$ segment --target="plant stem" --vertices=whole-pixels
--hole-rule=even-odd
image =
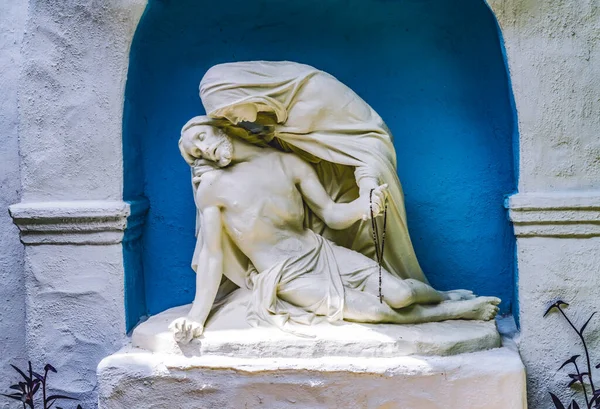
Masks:
[[[30,387],[29,389],[29,403],[30,409],[34,409],[35,407],[35,405],[34,396],[32,392],[33,391]]]
[[[588,375],[590,382],[591,387],[594,392],[596,390],[593,382],[592,373],[592,369],[590,357],[586,341],[585,340],[582,333],[578,330],[576,328],[569,319],[561,308],[559,306],[559,310],[567,320],[573,329],[575,330],[582,342],[586,357],[586,361],[588,369]]]
[[[48,373],[48,371],[46,368],[42,384],[43,402],[43,408],[46,409],[47,409],[46,402],[46,381]]]
[[[582,333],[576,328],[572,322],[565,313],[559,305],[558,309],[563,316],[578,335],[583,345],[584,350],[586,357],[586,361],[588,369],[588,377],[590,381],[590,385],[592,389],[592,391],[596,391],[593,381],[592,374],[592,370],[590,358],[588,348]],[[582,378],[581,382],[583,389],[588,409],[591,408],[588,398],[584,383]],[[578,366],[575,364],[576,368]]]
[[[574,365],[576,369],[577,373],[580,378],[580,382],[582,386],[586,403],[587,408],[590,409],[591,407],[588,397],[587,392],[583,378],[576,362],[573,362]]]
[[[592,389],[592,392],[596,390],[593,382],[592,373],[592,368],[589,355],[588,348],[584,339],[582,335],[580,334],[582,341],[586,357],[587,364],[588,368],[588,376],[590,381],[590,385]]]
[[[34,385],[32,380],[33,378],[33,374],[31,361],[28,361],[28,366],[29,380],[27,381],[28,385],[29,396],[30,404],[30,409],[34,409],[35,404],[34,397],[33,389]]]

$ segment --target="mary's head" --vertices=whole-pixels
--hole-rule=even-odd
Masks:
[[[256,122],[259,110],[257,104],[249,103],[241,103],[223,107],[214,111],[210,113],[210,116],[216,118],[222,118],[226,119],[233,124],[236,125],[240,124],[242,122],[249,122],[253,123]]]
[[[317,71],[312,67],[306,65],[290,62],[249,61],[245,62],[226,63],[215,65],[209,69],[201,80],[199,89],[202,102],[209,117],[226,119],[235,125],[244,122],[256,122],[257,118],[262,119],[261,113],[271,116],[276,123],[283,124],[287,119],[287,110],[299,86],[304,80]]]

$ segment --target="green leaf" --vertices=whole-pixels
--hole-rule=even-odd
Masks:
[[[14,365],[11,364],[10,366],[14,368],[27,382],[30,382],[31,380],[23,371]]]
[[[576,363],[576,360],[581,356],[579,355],[575,355],[573,356],[563,363],[559,369],[560,370],[566,366],[566,365],[571,363],[574,364]]]
[[[17,400],[22,401],[22,394],[12,393],[14,394],[0,394],[0,395],[13,399]]]
[[[63,395],[51,395],[47,397],[45,402],[47,403],[52,400],[62,399],[69,400],[78,400],[75,398],[70,397]]]
[[[552,393],[550,393],[551,397],[556,409],[566,409],[565,407],[557,396]]]
[[[584,331],[587,326],[596,313],[597,312],[593,312],[586,322],[585,323],[581,328],[580,330],[580,334],[583,334]]]

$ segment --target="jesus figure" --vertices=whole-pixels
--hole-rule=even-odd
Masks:
[[[251,323],[267,323],[284,328],[288,322],[309,324],[320,315],[331,321],[344,320],[365,323],[384,323],[409,324],[456,319],[489,320],[496,315],[500,299],[493,297],[475,297],[470,291],[459,290],[440,292],[420,280],[400,278],[382,269],[383,303],[379,298],[379,267],[376,261],[360,253],[338,245],[305,227],[304,220],[305,205],[331,229],[344,229],[366,218],[376,217],[383,212],[387,186],[383,184],[374,189],[371,199],[367,193],[348,203],[335,203],[327,193],[311,165],[293,153],[286,153],[268,146],[258,146],[226,133],[206,117],[195,117],[184,126],[179,144],[185,160],[201,159],[214,163],[214,169],[203,174],[195,193],[195,201],[200,213],[201,229],[195,269],[197,273],[195,297],[189,314],[174,321],[170,327],[178,341],[187,342],[201,334],[216,297],[223,276],[240,287],[252,292],[247,316]],[[246,260],[245,268],[229,268],[231,258]]]

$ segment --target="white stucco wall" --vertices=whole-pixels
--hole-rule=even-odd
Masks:
[[[9,165],[20,177],[20,195],[7,198],[13,221],[21,230],[21,239],[26,248],[20,256],[23,266],[18,311],[27,317],[17,330],[21,336],[19,344],[26,346],[28,356],[36,365],[53,364],[60,371],[51,383],[54,392],[80,398],[83,408],[94,408],[96,401],[96,367],[102,358],[119,349],[125,340],[124,279],[121,239],[130,207],[121,201],[123,184],[121,135],[124,92],[132,37],[145,5],[144,1],[131,0],[11,1],[7,6],[12,13],[22,8],[27,12],[20,20],[10,22],[25,33],[15,46],[20,55],[17,65],[19,74],[12,79],[14,91],[18,89],[18,107],[15,98],[10,116],[15,123],[18,108],[20,172],[18,161]],[[6,243],[22,248],[15,233]]]
[[[499,21],[504,36],[514,94],[519,117],[520,157],[519,192],[539,191],[600,189],[600,60],[600,3],[596,0],[488,0]]]
[[[93,362],[117,346],[122,330],[122,264],[120,246],[114,238],[126,212],[118,206],[122,191],[121,118],[129,45],[144,4],[144,0],[46,1],[4,0],[0,2],[0,279],[0,371],[8,370],[8,363],[26,361],[24,343],[30,345],[33,360],[51,358],[54,351],[43,348],[62,334],[36,337],[41,334],[29,330],[30,338],[25,337],[25,300],[35,306],[37,294],[47,290],[37,284],[50,283],[56,300],[66,299],[70,321],[68,334],[58,344],[65,347],[59,360],[66,365],[66,382],[77,381],[71,387],[87,393],[87,403],[94,400]],[[541,318],[546,302],[558,296],[575,304],[570,311],[581,318],[591,310],[600,310],[600,299],[597,295],[600,265],[600,233],[597,222],[600,212],[600,7],[597,0],[488,0],[502,27],[519,118],[520,152],[519,192],[511,211],[518,237],[519,286],[522,336],[520,349],[528,369],[530,409],[546,409],[549,405],[547,390],[564,391],[565,378],[555,373],[562,359],[580,350],[557,317]],[[78,231],[77,235],[47,233],[47,244],[31,242],[26,256],[5,208],[21,200],[21,227],[38,229],[35,219],[49,221],[55,227],[66,215],[74,220],[59,227],[67,232]],[[78,283],[68,280],[82,269],[81,260],[89,260],[85,285],[95,281],[105,286],[95,286],[97,305],[86,305],[86,286],[80,286],[66,298],[60,295]],[[120,321],[95,346],[83,341],[95,328],[92,315],[84,316],[86,311]],[[32,328],[49,316],[48,326],[63,321],[60,311],[32,308],[29,324]],[[589,333],[593,351],[600,351],[600,324],[592,322]],[[69,348],[80,351],[83,343],[94,351],[69,355]],[[24,275],[29,277],[30,292],[25,293]],[[83,199],[95,199],[94,204],[72,202]],[[83,222],[76,218],[84,213],[88,219]],[[30,240],[41,237],[37,229]]]
[[[0,373],[12,373],[9,364],[26,365],[25,340],[25,327],[23,265],[23,246],[19,240],[17,227],[13,223],[7,211],[8,206],[20,200],[21,188],[19,165],[18,126],[18,83],[21,59],[20,52],[27,11],[27,3],[20,0],[2,0],[0,4],[0,152],[0,361]],[[9,378],[3,375],[0,392],[4,392]],[[0,408],[10,408],[8,399],[0,399]]]
[[[564,371],[556,372],[563,361],[575,354],[583,354],[576,336],[559,316],[542,317],[548,302],[560,298],[572,304],[567,311],[581,325],[592,311],[600,311],[599,287],[600,283],[600,199],[600,64],[600,3],[596,0],[489,0],[502,29],[518,115],[520,150],[519,194],[510,199],[509,205],[517,236],[518,284],[520,307],[521,338],[520,351],[527,368],[529,409],[545,409],[553,406],[549,396],[550,390],[560,396],[568,405],[573,392],[565,387],[569,380]],[[587,333],[595,363],[600,360],[600,319],[596,318],[589,325]]]
[[[123,187],[122,144],[121,138],[124,89],[129,58],[129,48],[139,18],[145,6],[145,0],[104,0],[92,2],[91,1],[29,1],[27,29],[22,50],[23,72],[20,88],[20,115],[28,120],[21,122],[21,148],[22,202],[58,200],[121,200]]]

